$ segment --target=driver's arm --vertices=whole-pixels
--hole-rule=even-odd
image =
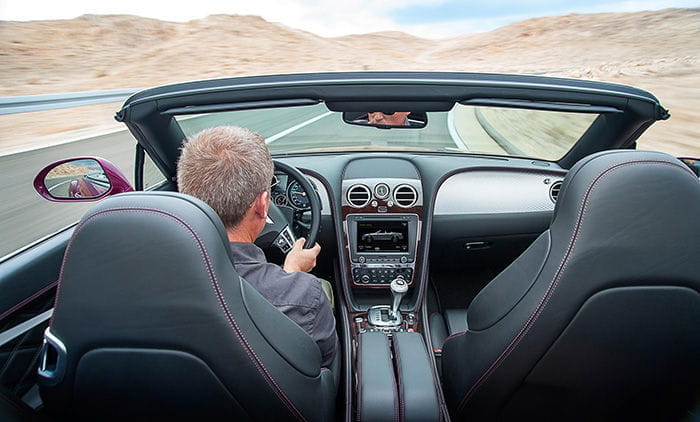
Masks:
[[[287,255],[283,267],[285,272],[290,273],[298,271],[309,272],[316,266],[316,259],[321,249],[320,245],[317,242],[311,249],[302,249],[305,242],[305,238],[298,238],[293,247]]]

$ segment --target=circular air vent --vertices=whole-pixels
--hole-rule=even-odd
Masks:
[[[406,208],[413,206],[417,202],[418,196],[416,189],[412,186],[407,184],[403,184],[396,187],[394,191],[394,200],[397,205],[401,207]]]
[[[554,202],[556,202],[560,192],[562,185],[562,181],[556,181],[551,185],[549,193],[550,195],[550,199]]]
[[[370,202],[371,198],[371,193],[370,189],[366,186],[361,184],[357,184],[350,187],[347,192],[347,200],[350,205],[356,208],[361,208],[365,206]]]

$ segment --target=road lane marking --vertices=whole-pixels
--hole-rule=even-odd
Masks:
[[[322,114],[303,122],[271,136],[266,139],[266,144],[269,144],[300,129],[317,121],[329,115],[333,114],[332,110]]]
[[[463,150],[469,151],[468,147],[455,128],[453,111],[454,113],[454,108],[448,112],[447,121],[448,131],[453,141],[456,145],[458,149]]]

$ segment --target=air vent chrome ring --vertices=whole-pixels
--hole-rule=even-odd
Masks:
[[[346,198],[349,205],[355,208],[360,208],[364,207],[370,203],[372,196],[371,190],[365,185],[361,184],[356,184],[349,187],[347,191]]]
[[[562,186],[562,181],[555,181],[550,187],[549,191],[549,195],[552,202],[556,203]]]
[[[417,203],[418,199],[418,194],[416,189],[412,186],[408,184],[401,184],[395,188],[393,193],[394,201],[396,205],[403,208],[407,208],[411,207]]]

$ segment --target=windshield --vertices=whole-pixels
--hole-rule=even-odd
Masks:
[[[264,137],[272,154],[308,152],[369,151],[403,150],[522,156],[551,161],[559,160],[567,153],[599,115],[595,114],[457,105],[448,112],[429,112],[427,125],[423,128],[382,129],[350,125],[343,121],[342,113],[329,111],[323,104],[308,106],[239,111],[180,116],[175,117],[187,137],[206,128],[222,125],[242,126],[257,132]]]

